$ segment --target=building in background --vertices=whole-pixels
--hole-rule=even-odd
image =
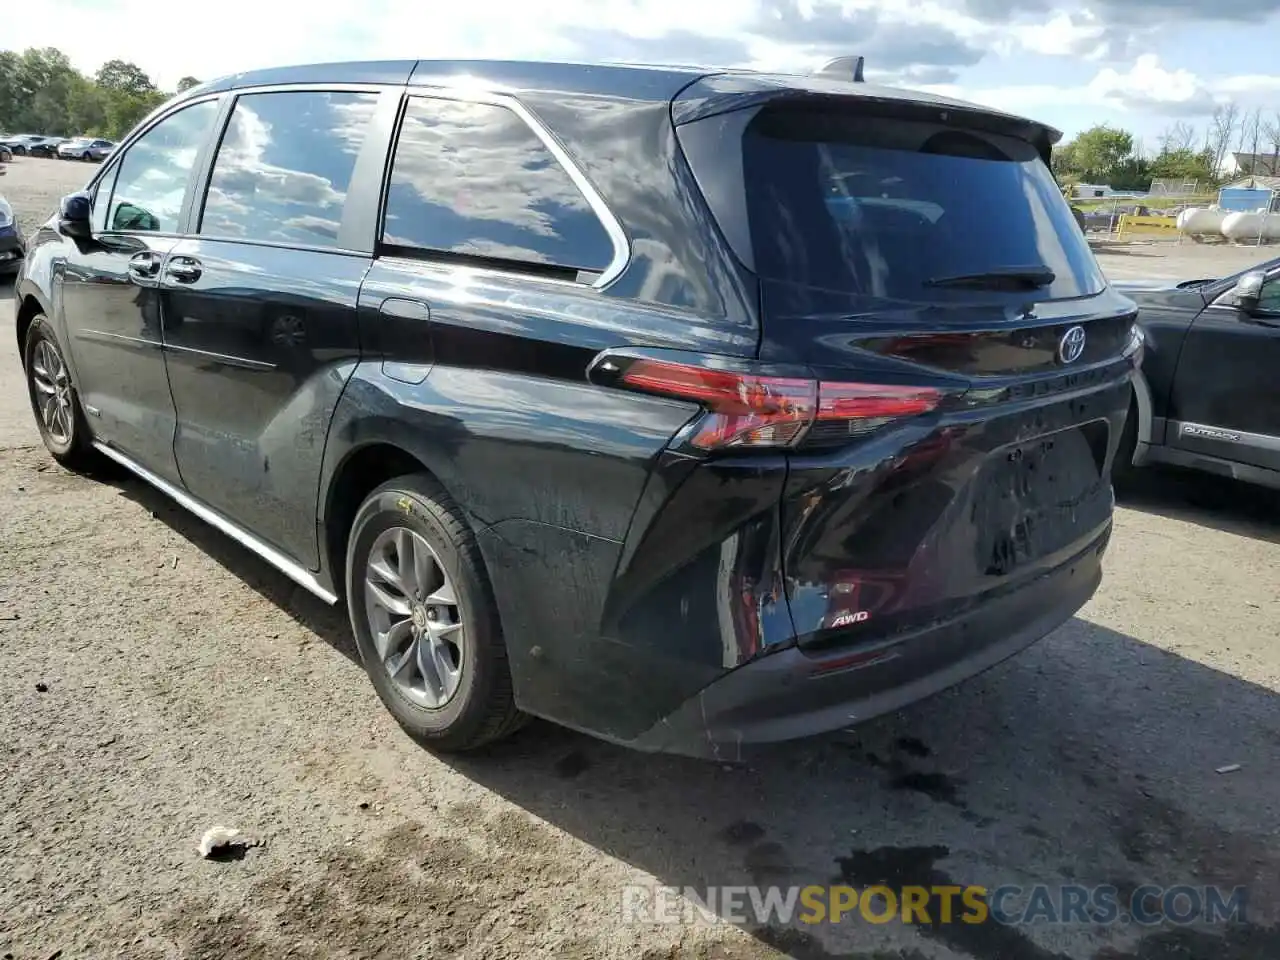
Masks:
[[[1248,176],[1223,186],[1219,192],[1218,203],[1221,209],[1236,212],[1245,212],[1268,211],[1274,213],[1280,212],[1280,176]]]
[[[1228,178],[1234,178],[1250,176],[1261,177],[1280,177],[1280,150],[1266,153],[1247,153],[1237,152],[1229,154],[1223,164],[1222,174]]]

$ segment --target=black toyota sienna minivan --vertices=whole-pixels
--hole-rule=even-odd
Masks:
[[[303,66],[232,76],[185,92],[148,117],[35,235],[17,285],[17,336],[35,417],[51,455],[73,469],[105,457],[126,467],[329,603],[345,602],[360,655],[382,700],[409,733],[439,750],[478,748],[535,715],[635,748],[733,760],[748,745],[831,731],[922,698],[999,662],[1065,622],[1096,590],[1113,519],[1109,474],[1142,345],[1132,303],[1110,289],[1048,170],[1054,129],[967,103],[870,85],[838,65],[812,76],[612,65],[410,61]]]

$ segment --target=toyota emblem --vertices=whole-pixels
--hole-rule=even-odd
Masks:
[[[1073,326],[1062,335],[1058,347],[1058,358],[1061,364],[1071,364],[1080,358],[1084,350],[1086,339],[1086,332],[1082,326]]]

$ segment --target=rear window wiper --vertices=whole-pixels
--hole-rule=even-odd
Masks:
[[[926,281],[924,286],[933,287],[971,288],[978,289],[1004,289],[1021,290],[1042,288],[1051,285],[1056,278],[1056,274],[1046,266],[1027,266],[998,268],[983,272],[934,278]]]

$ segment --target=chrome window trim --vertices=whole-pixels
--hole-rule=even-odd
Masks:
[[[184,109],[208,101],[219,101],[226,95],[226,90],[202,95],[162,105],[141,121],[128,138],[117,143],[108,159],[83,188],[85,192],[95,189],[111,169],[116,168],[123,162],[121,158],[140,139],[160,123]]]
[[[430,99],[491,105],[508,109],[518,117],[545,146],[570,178],[605,230],[613,247],[613,255],[609,263],[589,286],[598,289],[606,287],[624,272],[631,259],[630,245],[623,227],[602,196],[572,158],[564,147],[536,116],[513,95],[489,90],[470,90],[460,82],[456,85],[439,86],[409,85],[406,92],[408,98]],[[389,179],[394,167],[395,153],[393,148],[387,172]],[[403,122],[403,115],[396,129],[396,147]]]
[[[239,106],[245,98],[261,95],[319,93],[357,93],[374,95],[373,107],[366,125],[366,138],[357,154],[342,202],[344,222],[348,202],[358,169],[361,156],[368,145],[384,95],[396,98],[402,88],[397,85],[365,83],[337,83],[300,82],[289,84],[237,87],[227,91],[228,101],[218,120],[214,140],[210,147],[207,163],[202,171],[199,197],[192,200],[191,221],[186,236],[203,241],[245,244],[306,252],[335,253],[353,256],[370,257],[369,252],[355,250],[340,243],[343,233],[341,220],[334,246],[300,241],[268,241],[246,236],[231,236],[205,232],[203,222],[219,158]]]

